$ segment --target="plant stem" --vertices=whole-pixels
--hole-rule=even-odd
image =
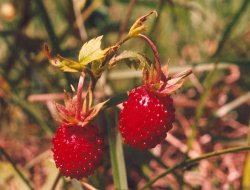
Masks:
[[[159,54],[157,48],[151,40],[146,36],[142,34],[139,34],[138,36],[147,42],[150,47],[152,50],[154,54],[155,61],[155,65],[157,73],[157,79],[156,79],[158,83],[160,81],[162,72],[161,69],[160,59]]]
[[[91,80],[91,85],[89,89],[92,91],[94,91],[95,87],[97,82],[100,77],[96,77],[92,71],[88,68],[87,67],[83,69],[83,72],[88,74]]]
[[[22,172],[18,169],[16,165],[12,160],[11,158],[7,153],[1,146],[0,149],[0,153],[3,154],[4,157],[10,162],[12,166],[19,176],[24,182],[28,187],[30,190],[34,190],[34,189],[30,183],[25,177]]]
[[[250,150],[250,146],[240,146],[242,147],[237,147],[225,149],[218,151],[213,152],[205,154],[199,157],[193,159],[189,159],[185,160],[171,168],[168,169],[164,172],[156,177],[152,180],[147,183],[141,190],[142,190],[146,189],[150,187],[158,180],[164,177],[168,174],[178,169],[183,168],[189,165],[197,162],[201,160],[206,159],[217,156],[228,153],[237,152],[239,151]]]
[[[117,42],[115,45],[110,48],[105,58],[102,63],[101,62],[100,68],[105,67],[110,60],[117,52],[121,45],[123,44],[130,39],[132,38],[130,36],[126,36],[126,37]],[[103,71],[102,69],[101,72]]]

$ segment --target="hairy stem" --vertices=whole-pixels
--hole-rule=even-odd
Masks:
[[[77,92],[77,99],[76,114],[76,119],[80,119],[81,117],[82,106],[83,102],[82,95],[83,85],[85,76],[84,73],[82,73],[79,80]]]
[[[157,48],[153,42],[146,36],[142,34],[139,34],[138,36],[147,42],[150,47],[152,50],[154,54],[155,64],[156,69],[157,73],[157,82],[159,82],[161,78],[161,72],[162,74],[160,60],[159,54]]]

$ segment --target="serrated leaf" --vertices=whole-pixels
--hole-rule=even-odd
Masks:
[[[99,37],[92,39],[84,44],[81,49],[79,53],[79,61],[82,66],[85,66],[90,63],[94,61],[95,61],[99,60],[103,58],[107,52],[109,48],[107,48],[103,50],[101,48],[101,41],[103,37],[104,36],[99,36]]]

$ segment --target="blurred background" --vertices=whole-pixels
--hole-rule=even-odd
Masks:
[[[152,10],[158,11],[158,17],[149,19],[146,34],[157,44],[164,72],[168,61],[170,74],[189,68],[193,69],[194,74],[189,77],[182,89],[173,95],[176,111],[176,121],[165,142],[148,152],[139,152],[124,145],[124,149],[129,189],[140,189],[149,181],[163,172],[169,167],[174,166],[186,158],[194,158],[205,153],[232,147],[250,145],[249,117],[250,113],[250,13],[249,0],[129,0],[4,0],[0,0],[0,145],[1,149],[0,160],[0,189],[5,190],[19,189],[24,190],[29,189],[27,182],[35,189],[51,189],[58,173],[51,159],[51,139],[58,124],[54,121],[55,111],[52,105],[52,100],[61,101],[63,96],[63,89],[70,91],[70,84],[76,85],[80,73],[64,73],[50,64],[43,52],[43,44],[48,44],[54,55],[58,54],[76,60],[80,49],[85,41],[103,34],[102,48],[113,45],[126,34],[132,24],[136,19]],[[162,178],[155,183],[151,189],[176,189],[229,190],[250,189],[250,153],[244,152],[237,152],[202,161],[187,168],[179,170]],[[137,71],[122,64],[104,75],[99,82],[95,96],[97,100],[123,93],[141,84],[141,71]],[[94,175],[84,180],[84,184],[90,184],[99,189],[114,189],[108,150],[103,162]],[[143,53],[153,60],[152,52],[144,43],[138,40],[129,40],[119,52],[123,50],[131,50]],[[74,189],[76,185],[68,179],[60,178],[57,189]],[[18,174],[16,170],[21,171],[25,177],[26,181]],[[102,113],[96,122],[102,122],[103,117]],[[105,125],[102,134],[106,135]]]

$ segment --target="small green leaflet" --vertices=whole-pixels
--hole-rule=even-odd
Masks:
[[[82,72],[82,71],[84,68],[84,66],[80,65],[81,64],[73,60],[65,58],[59,55],[55,56],[57,57],[52,57],[51,53],[47,45],[45,44],[44,48],[44,52],[46,56],[47,56],[51,64],[57,67],[63,71],[66,72]]]
[[[50,62],[55,66],[61,69],[62,71],[67,72],[83,72],[81,71],[85,68],[77,62],[74,61],[63,57],[59,55],[58,55],[56,59],[50,59]]]
[[[79,53],[79,61],[82,66],[86,66],[88,63],[102,59],[105,55],[109,49],[109,48],[102,50],[101,47],[101,41],[103,37],[104,36],[99,36],[99,37],[92,39],[84,44],[81,49]]]

